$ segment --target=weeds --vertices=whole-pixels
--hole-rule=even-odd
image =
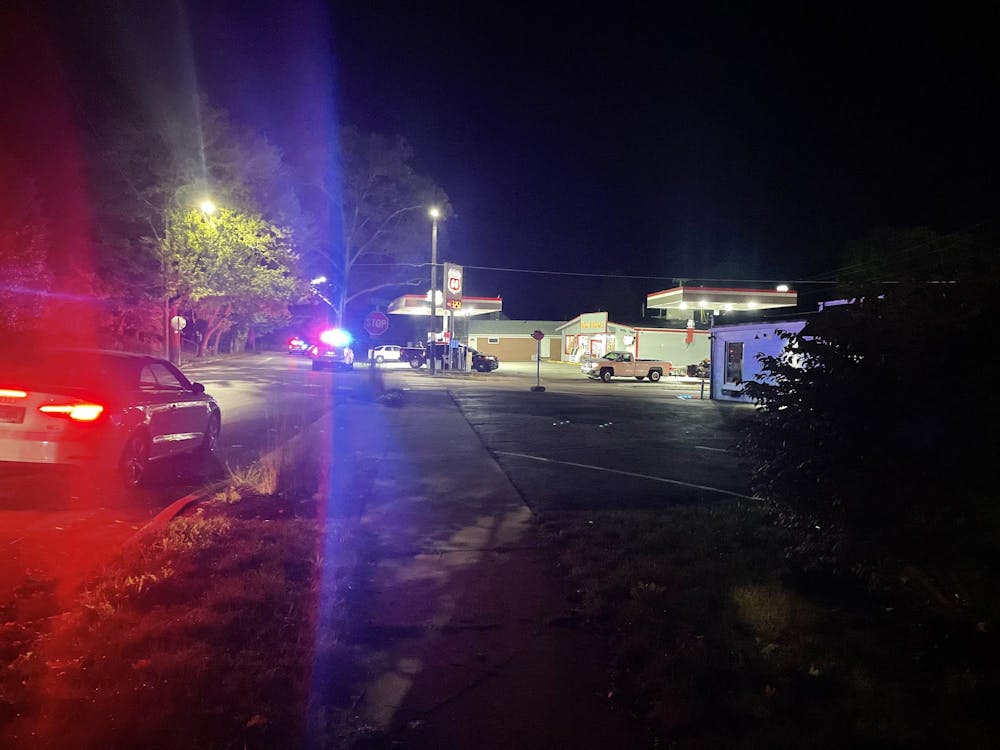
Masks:
[[[226,517],[218,516],[210,517],[194,516],[176,518],[169,525],[157,545],[165,552],[193,551],[210,547],[220,539],[231,533],[232,527],[232,521]]]
[[[888,600],[886,590],[871,591],[846,581],[810,581],[805,589],[786,565],[790,531],[773,525],[759,507],[728,504],[654,511],[549,513],[542,519],[547,530],[559,540],[584,616],[617,640],[615,696],[653,723],[676,750],[710,747],[770,748],[874,746],[979,748],[998,732],[988,698],[997,688],[998,651],[995,637],[972,619],[967,622],[940,608],[914,607],[905,600]]]
[[[75,746],[294,746],[301,730],[308,671],[312,661],[310,631],[314,572],[310,567],[289,577],[285,570],[307,566],[318,548],[316,522],[305,518],[280,520],[226,516],[231,506],[221,501],[195,516],[175,519],[156,542],[128,554],[83,593],[77,609],[58,621],[42,643],[9,666],[21,683],[20,719],[0,739],[0,744],[57,746],[56,737],[73,737]],[[72,717],[83,712],[116,720],[74,723]]]

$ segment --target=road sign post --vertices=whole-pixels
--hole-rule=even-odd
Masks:
[[[389,321],[388,316],[384,313],[380,311],[372,311],[366,315],[363,325],[365,331],[372,337],[379,337],[388,329]],[[374,347],[370,347],[369,366],[370,370],[374,371],[375,363]]]
[[[378,311],[373,311],[366,316],[364,322],[364,328],[367,333],[372,336],[380,336],[385,333],[389,326],[389,321],[388,317],[385,313]]]
[[[179,315],[174,315],[170,320],[170,326],[173,332],[174,346],[176,353],[176,363],[179,367],[182,363],[182,332],[188,323],[185,318]]]
[[[536,329],[532,334],[532,338],[536,340],[536,385],[531,388],[531,392],[544,392],[545,388],[540,385],[540,350],[541,342],[544,337],[544,333],[541,331]]]

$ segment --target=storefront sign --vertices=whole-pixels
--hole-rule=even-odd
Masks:
[[[462,308],[463,286],[463,266],[451,263],[444,263],[446,307],[451,310],[459,310]]]
[[[594,313],[583,313],[580,317],[580,328],[581,332],[598,332],[607,333],[608,312],[596,312]]]

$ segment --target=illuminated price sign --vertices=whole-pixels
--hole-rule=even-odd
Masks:
[[[460,310],[462,306],[463,288],[463,266],[451,263],[445,263],[445,288],[446,308],[452,310]]]

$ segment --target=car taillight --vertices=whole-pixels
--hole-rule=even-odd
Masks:
[[[39,411],[54,416],[63,416],[75,421],[86,422],[91,422],[97,420],[104,411],[104,407],[100,405],[87,403],[78,403],[74,404],[47,404],[39,407]]]
[[[6,389],[0,388],[0,398],[27,398],[27,392],[22,390],[14,389]]]

